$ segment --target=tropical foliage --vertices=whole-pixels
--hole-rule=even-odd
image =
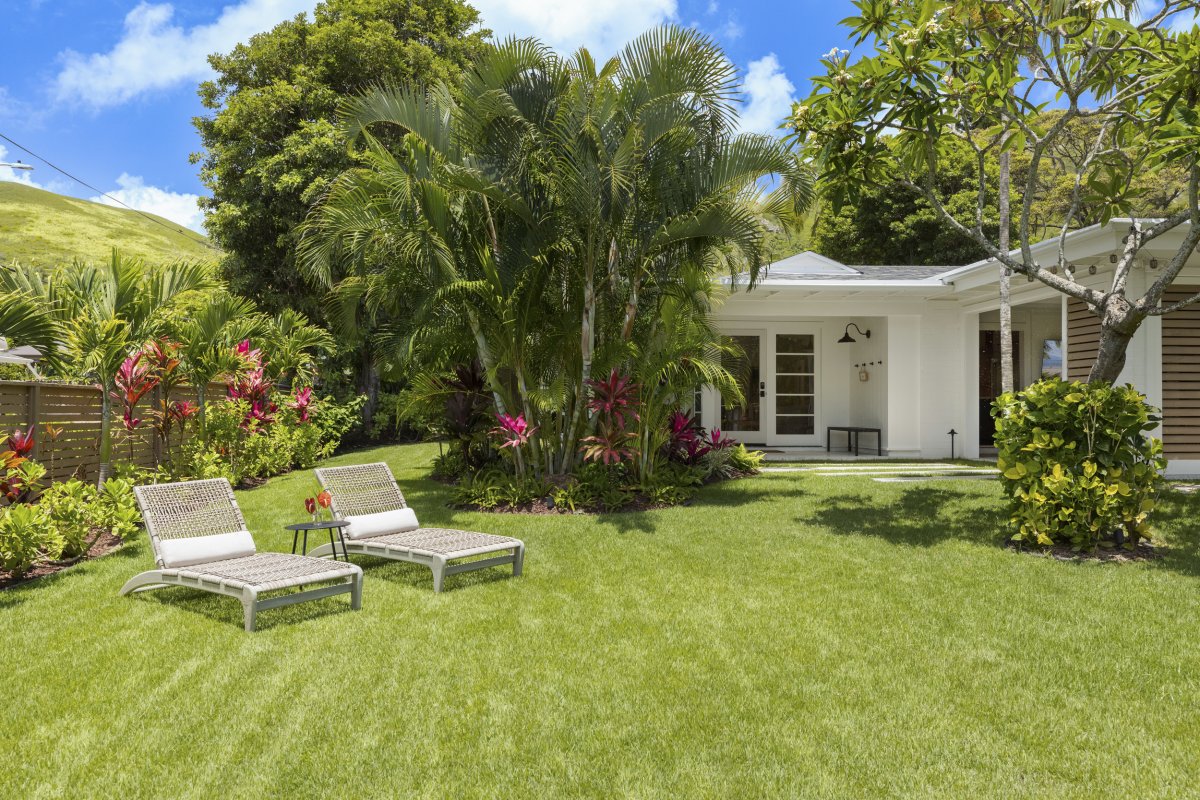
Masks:
[[[1150,539],[1150,519],[1162,481],[1160,471],[1165,467],[1161,441],[1147,435],[1162,420],[1133,387],[1050,380],[1038,382],[1020,392],[1002,395],[993,403],[1000,475],[1010,499],[1013,540],[1034,546],[1069,545],[1075,550],[1101,547],[1133,549],[1141,539]]]
[[[571,473],[587,459],[629,464],[638,478],[652,474],[670,411],[689,405],[695,386],[712,383],[736,400],[738,386],[721,362],[729,347],[709,324],[719,275],[754,283],[762,259],[766,226],[792,215],[809,201],[810,183],[793,154],[771,137],[736,133],[736,69],[712,41],[694,30],[663,27],[635,39],[619,56],[599,65],[585,49],[565,59],[537,41],[510,39],[480,57],[457,92],[449,85],[379,89],[346,103],[345,127],[359,147],[363,166],[341,175],[305,226],[300,261],[310,275],[330,285],[333,295],[390,314],[392,344],[403,351],[415,383],[446,394],[437,384],[464,364],[477,363],[516,474],[538,476]],[[597,406],[598,378],[641,388],[639,413],[618,416]],[[761,182],[774,177],[776,189],[764,195]]]

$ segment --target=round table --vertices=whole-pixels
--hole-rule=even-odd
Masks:
[[[350,524],[345,520],[331,520],[313,521],[286,525],[285,529],[293,532],[292,554],[296,554],[297,542],[300,534],[303,533],[303,545],[301,555],[307,555],[307,536],[309,531],[327,530],[334,559],[338,559],[336,546],[334,538],[334,530],[338,532],[338,538],[341,542],[343,559],[348,562],[348,554],[344,537],[344,528]]]

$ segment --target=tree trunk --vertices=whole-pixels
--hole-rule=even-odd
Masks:
[[[1088,383],[1116,383],[1126,363],[1127,349],[1143,318],[1137,314],[1127,299],[1119,295],[1111,295],[1105,300],[1105,305],[1101,312],[1101,326],[1097,356],[1088,376]]]
[[[1001,386],[1003,393],[1014,392],[1015,384],[1013,361],[1013,342],[1011,308],[1011,271],[1002,264],[999,284],[1000,300]],[[999,250],[1008,251],[1011,225],[1010,196],[1010,160],[1008,151],[1002,151],[999,156],[999,178],[998,199],[999,221]]]
[[[101,488],[111,473],[112,442],[111,435],[111,402],[107,390],[102,387],[101,422],[99,453],[99,467],[96,487]]]
[[[359,390],[366,395],[367,399],[363,409],[363,432],[368,438],[372,435],[374,427],[374,417],[378,407],[378,401],[380,382],[379,372],[372,353],[369,346],[363,349]]]

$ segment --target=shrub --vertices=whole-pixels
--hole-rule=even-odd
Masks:
[[[741,474],[756,473],[760,470],[765,454],[761,451],[748,451],[744,445],[740,443],[730,450],[730,464]]]
[[[524,507],[550,495],[552,486],[536,478],[515,476],[509,474],[498,468],[480,471],[472,477],[463,480],[455,489],[455,502],[461,505],[477,507],[482,509],[511,508]]]
[[[992,412],[997,421],[995,439],[999,453],[998,466],[1011,505],[1014,541],[1046,546],[1069,543],[1075,550],[1120,545],[1129,550],[1150,534],[1149,519],[1161,481],[1159,470],[1165,468],[1161,442],[1146,435],[1161,419],[1134,387],[1066,382],[1056,378],[1037,382],[1019,393],[1003,395],[994,402]]]
[[[102,523],[95,485],[75,479],[54,484],[44,491],[39,499],[38,505],[63,542],[61,557],[75,558],[85,554],[98,537]]]
[[[19,578],[41,557],[57,558],[61,554],[63,544],[55,528],[38,505],[15,504],[0,509],[0,567]]]
[[[119,478],[113,478],[106,481],[98,491],[96,519],[99,525],[124,541],[128,540],[138,532],[143,521],[133,493],[133,485],[130,481]]]

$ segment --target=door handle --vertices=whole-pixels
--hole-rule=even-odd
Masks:
[[[765,398],[766,394],[766,386],[765,381],[760,381],[760,398]]]

